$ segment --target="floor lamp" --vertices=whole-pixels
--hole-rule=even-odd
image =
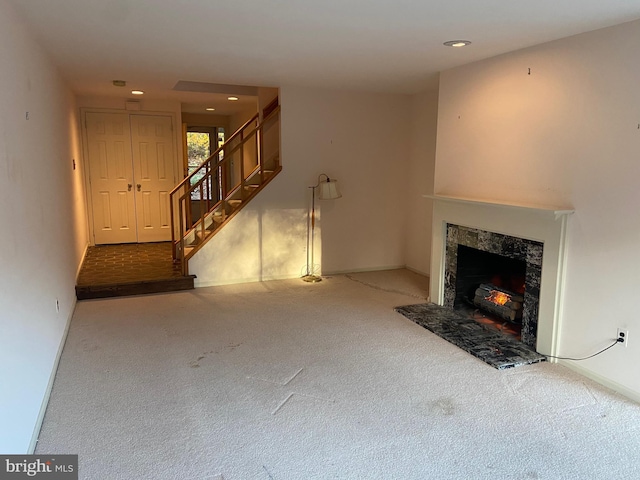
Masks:
[[[307,244],[307,259],[306,274],[302,277],[302,281],[314,283],[322,280],[321,276],[313,274],[314,264],[314,249],[315,227],[315,197],[316,189],[319,189],[318,196],[319,200],[328,199],[336,199],[341,197],[337,184],[337,180],[329,178],[326,174],[320,174],[316,185],[309,187],[312,191],[311,209],[308,213]],[[321,179],[324,175],[325,179]]]

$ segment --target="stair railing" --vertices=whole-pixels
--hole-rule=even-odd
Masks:
[[[170,193],[170,208],[173,254],[174,263],[181,262],[183,276],[188,274],[188,261],[220,227],[227,223],[244,205],[251,198],[265,185],[265,181],[280,171],[279,154],[279,144],[271,156],[264,158],[264,133],[279,122],[280,107],[277,107],[260,122],[258,113],[244,124],[190,174],[181,181]],[[259,183],[247,184],[249,180]]]

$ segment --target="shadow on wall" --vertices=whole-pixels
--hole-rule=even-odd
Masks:
[[[196,286],[222,285],[234,283],[251,282],[283,278],[294,278],[303,275],[306,267],[307,223],[307,211],[303,209],[287,209],[253,210],[249,207],[243,210],[228,224],[201,250],[195,255],[190,264],[190,272],[197,276]],[[319,238],[320,234],[319,225],[316,223],[316,261],[320,260]]]
[[[291,272],[293,277],[305,275],[306,267],[307,230],[307,210],[301,209],[297,210],[274,210],[258,212],[258,221],[260,229],[259,236],[261,259],[261,281],[267,272],[281,272],[286,276],[291,276],[286,272]],[[316,227],[316,252],[320,251],[317,246],[321,244],[318,240],[320,230],[317,222]],[[318,259],[320,255],[316,253]]]

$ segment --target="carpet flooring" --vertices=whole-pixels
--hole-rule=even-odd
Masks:
[[[79,454],[79,478],[87,480],[175,479],[258,480],[357,479],[640,479],[640,406],[561,366],[546,362],[505,370],[496,370],[392,310],[395,306],[426,302],[427,280],[406,270],[334,276],[314,285],[292,280],[207,288],[166,294],[83,301],[76,307],[36,450],[37,454]]]

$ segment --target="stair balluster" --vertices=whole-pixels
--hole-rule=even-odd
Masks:
[[[280,108],[278,107],[260,122],[257,114],[247,122],[190,175],[171,191],[171,211],[173,249],[174,261],[181,263],[183,274],[188,274],[188,260],[256,196],[281,170],[279,153],[277,149],[264,158],[264,144],[263,135],[275,128],[279,128],[279,118]],[[234,183],[231,177],[234,171],[233,162],[240,162],[240,180]],[[244,165],[252,165],[246,173]],[[246,151],[254,152],[250,158]],[[250,145],[256,148],[245,148]]]

